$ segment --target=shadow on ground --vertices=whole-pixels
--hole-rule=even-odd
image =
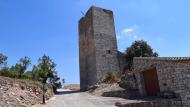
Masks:
[[[156,98],[158,97],[148,97],[144,98],[146,97],[141,97],[137,91],[136,90],[128,92],[129,91],[124,90],[118,91],[120,90],[116,91],[113,91],[105,92],[101,95],[104,97],[116,97],[125,99],[130,100],[151,100]]]

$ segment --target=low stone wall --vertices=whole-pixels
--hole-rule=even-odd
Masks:
[[[152,68],[156,68],[156,72],[157,72],[160,90],[160,92],[170,91],[175,93],[177,98],[181,99],[182,101],[183,106],[180,107],[190,107],[190,65],[189,60],[186,60],[186,58],[182,58],[178,60],[177,60],[170,58],[171,59],[165,58],[134,58],[134,70],[137,81],[139,91],[142,96],[146,96],[146,93],[144,81],[143,72],[147,70]]]
[[[148,101],[137,103],[123,104],[116,104],[117,107],[183,107],[182,102],[183,101],[173,99],[167,100],[168,99],[164,99],[162,100],[152,101]]]

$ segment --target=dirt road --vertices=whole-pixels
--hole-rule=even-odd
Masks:
[[[35,106],[33,107],[115,107],[115,102],[131,102],[129,103],[133,102],[137,102],[132,100],[127,100],[119,98],[105,97],[100,97],[91,95],[85,92],[78,92],[67,90],[62,90],[64,89],[60,90],[59,89],[59,94],[52,98],[48,101],[46,105],[42,106],[43,105]]]

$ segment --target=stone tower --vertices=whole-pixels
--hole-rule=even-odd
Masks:
[[[100,78],[107,72],[117,72],[120,70],[119,65],[119,63],[117,55],[117,46],[115,28],[114,23],[113,12],[109,10],[104,9],[92,6],[87,12],[86,15],[79,20],[79,47],[80,67],[80,82],[81,90],[86,90],[88,87],[93,85],[97,83]]]

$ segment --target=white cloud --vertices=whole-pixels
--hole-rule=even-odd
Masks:
[[[125,28],[118,33],[117,35],[117,39],[120,40],[127,40],[125,39],[135,40],[140,39],[138,36],[138,31],[139,33],[138,28],[138,26],[137,25],[133,25],[135,26]]]
[[[126,28],[122,30],[122,34],[123,33],[133,32],[135,30],[132,28]]]
[[[117,33],[117,38],[118,48],[121,52],[125,52],[124,51],[126,48],[127,47],[131,45],[131,43],[135,41],[136,40],[144,40],[151,44],[151,46],[155,46],[152,48],[156,49],[156,47],[159,47],[165,45],[167,41],[167,39],[160,35],[160,36],[155,34],[151,34],[151,35],[147,33],[142,31],[143,29],[142,30],[139,26],[135,25],[133,26],[124,28],[120,30],[121,31]],[[153,35],[155,36],[152,36]]]

